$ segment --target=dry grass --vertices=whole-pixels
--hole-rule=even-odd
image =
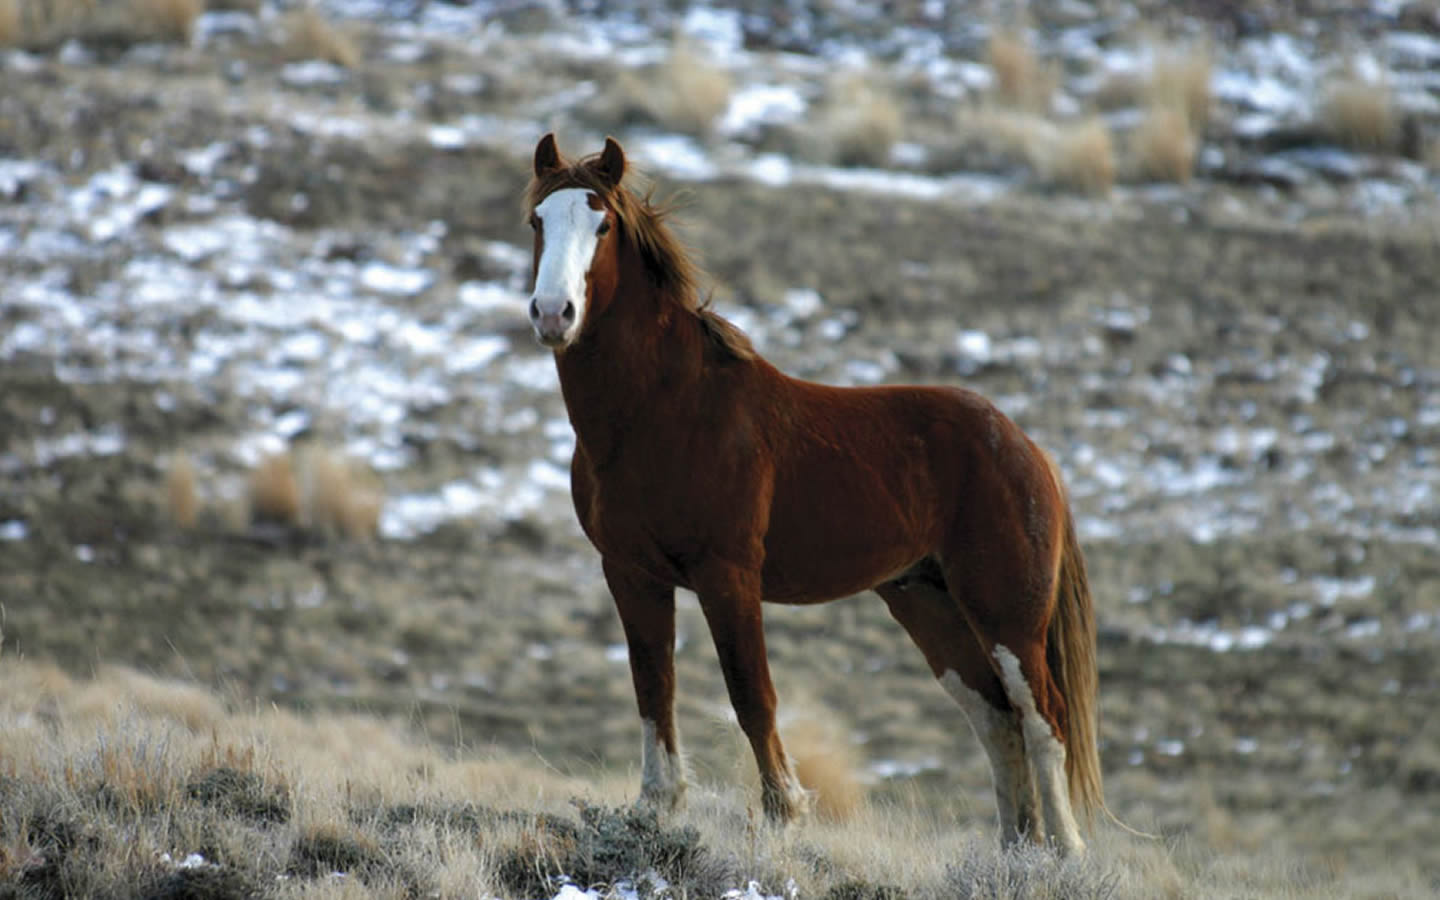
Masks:
[[[709,61],[701,49],[689,42],[678,39],[672,46],[668,57],[658,73],[659,84],[653,87],[653,111],[659,121],[673,130],[699,136],[707,134],[717,119],[727,109],[733,88],[733,79],[729,72]]]
[[[995,96],[1002,102],[1019,108],[1042,112],[1048,110],[1058,80],[1054,70],[1041,64],[1025,34],[1019,29],[1000,28],[993,31],[987,46],[986,60],[995,77]]]
[[[795,723],[785,729],[786,746],[794,761],[796,775],[806,789],[813,793],[815,815],[821,822],[840,823],[853,821],[864,810],[865,790],[858,777],[860,763],[849,739],[833,716],[826,718],[808,718]]]
[[[377,533],[384,494],[379,481],[366,467],[322,448],[309,448],[300,457],[300,476],[304,523],[326,534],[338,534],[353,539],[373,537]]]
[[[286,454],[277,454],[264,457],[251,474],[248,485],[248,497],[250,514],[254,520],[294,526],[300,524],[302,507],[300,488],[290,456]]]
[[[988,821],[958,827],[899,808],[859,806],[845,822],[813,822],[779,831],[756,821],[749,792],[695,785],[690,810],[666,821],[589,804],[623,804],[634,789],[633,775],[570,777],[534,761],[498,756],[456,756],[375,717],[297,714],[222,700],[207,690],[112,667],[80,680],[44,663],[0,660],[0,895],[249,896],[261,890],[283,896],[554,896],[561,872],[585,884],[615,884],[654,869],[670,881],[674,896],[713,897],[755,880],[766,894],[782,892],[790,881],[800,896],[1033,898],[1254,897],[1426,896],[1424,874],[1399,866],[1382,880],[1288,855],[1274,840],[1220,858],[1183,843],[1168,848],[1104,832],[1094,836],[1087,860],[1065,862],[1038,848],[998,854]],[[185,869],[176,864],[196,852],[205,862]],[[833,746],[835,734],[816,729],[814,740]],[[797,749],[807,741],[791,729]]]
[[[193,529],[197,523],[200,505],[193,463],[187,455],[179,454],[172,459],[166,478],[165,488],[167,511],[172,522],[184,529]]]
[[[318,60],[346,68],[355,68],[361,63],[360,51],[353,41],[344,31],[328,22],[314,6],[307,6],[301,10],[288,16],[284,21],[285,40],[282,45],[282,54],[291,61]]]
[[[707,137],[728,106],[733,89],[733,79],[730,73],[710,60],[703,49],[684,39],[676,39],[663,63],[644,71],[622,70],[612,81],[613,87],[604,104],[605,127],[632,121],[657,124],[668,130],[699,137]]]
[[[1130,136],[1130,150],[1138,176],[1142,179],[1185,183],[1189,181],[1193,173],[1197,147],[1196,137],[1186,116],[1174,108],[1163,106],[1152,106],[1147,111],[1144,119]]]
[[[0,46],[15,46],[21,42],[23,29],[20,0],[0,0]]]
[[[190,40],[195,22],[205,8],[204,0],[131,0],[136,18],[143,23],[145,28],[160,39],[185,43]]]
[[[320,534],[355,539],[371,538],[377,534],[384,501],[383,484],[367,467],[323,447],[308,446],[292,453],[276,454],[264,458],[250,474],[247,493],[248,519],[253,522],[265,522],[310,529]]]
[[[21,0],[0,0],[0,46],[20,46],[36,52],[47,52],[71,39],[119,46],[152,41],[185,43],[190,40],[195,22],[205,8],[205,0],[125,0],[115,3],[102,3],[95,0],[49,0],[29,4]]]
[[[815,155],[827,162],[848,166],[883,166],[888,163],[893,146],[903,136],[903,120],[899,103],[892,91],[873,70],[847,73],[832,80],[815,126]]]
[[[1036,142],[1031,146],[1032,159],[1037,169],[1050,184],[1095,195],[1106,195],[1113,185],[1115,174],[1115,162],[1113,144],[1109,130],[1099,118],[1093,118],[1085,121],[1058,126],[1045,141]]]
[[[1193,134],[1203,134],[1209,122],[1212,104],[1211,79],[1213,64],[1209,44],[1198,43],[1190,46],[1158,46],[1153,49],[1152,63],[1148,79],[1143,86],[1143,98],[1149,108],[1167,110],[1182,116]]]
[[[1365,79],[1352,74],[1345,74],[1332,81],[1326,90],[1321,106],[1322,128],[1332,139],[1345,146],[1360,150],[1380,152],[1393,149],[1399,141],[1401,119],[1390,85],[1384,80]]]

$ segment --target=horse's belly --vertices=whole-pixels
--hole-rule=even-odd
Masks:
[[[837,546],[829,553],[821,546],[802,551],[781,547],[768,548],[763,572],[764,600],[792,604],[820,603],[861,592],[897,576],[910,568],[929,553],[925,548],[904,543],[886,544],[859,548],[853,546]]]

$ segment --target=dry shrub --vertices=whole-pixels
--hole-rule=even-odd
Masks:
[[[339,534],[352,539],[372,537],[378,532],[379,518],[384,494],[377,478],[366,468],[324,449],[314,448],[302,455],[301,466],[305,523],[326,534]]]
[[[992,107],[979,107],[960,111],[956,119],[956,132],[977,141],[991,152],[1016,162],[1031,162],[1036,157],[1036,148],[1048,143],[1054,130],[1053,126],[1041,117],[1029,113]]]
[[[298,525],[300,521],[301,505],[300,489],[289,454],[274,454],[264,458],[251,474],[248,495],[251,520],[293,525]]]
[[[995,94],[1002,102],[1026,109],[1043,110],[1048,108],[1057,83],[1055,72],[1041,64],[1024,34],[1017,29],[998,29],[993,32],[987,47],[987,62],[995,76]]]
[[[1056,128],[1048,141],[1033,147],[1033,162],[1042,175],[1053,184],[1097,195],[1107,194],[1114,181],[1115,166],[1113,145],[1109,131],[1100,119],[1092,118],[1081,122],[1063,125]]]
[[[731,74],[710,62],[703,51],[688,41],[676,40],[658,74],[659,83],[649,87],[651,114],[667,128],[684,133],[699,136],[705,135],[728,106],[733,86]]]
[[[277,454],[265,458],[251,474],[249,485],[249,508],[251,521],[266,522],[309,528],[326,535],[339,535],[354,539],[373,537],[377,533],[384,495],[382,483],[367,467],[322,447],[308,447],[294,454]]]
[[[1398,141],[1401,118],[1396,106],[1391,88],[1386,80],[1365,79],[1352,74],[1346,74],[1334,80],[1327,89],[1321,107],[1322,127],[1332,139],[1345,146],[1360,150],[1381,151],[1393,148]]]
[[[814,815],[824,823],[850,822],[864,806],[865,791],[857,776],[859,765],[847,736],[829,720],[805,719],[786,728],[786,745],[794,761],[795,772],[802,785],[814,794]]]
[[[347,68],[356,68],[360,62],[360,53],[352,40],[341,30],[326,21],[314,7],[308,6],[302,10],[289,16],[285,22],[286,39],[282,47],[285,57],[293,61],[309,60],[319,60]]]
[[[173,459],[166,478],[166,486],[167,507],[171,520],[181,528],[190,529],[196,525],[199,511],[199,502],[194,467],[188,455],[179,454]]]
[[[0,0],[0,46],[13,46],[20,43],[23,31],[22,23],[21,8],[19,0]]]
[[[1196,138],[1186,117],[1171,107],[1152,106],[1139,126],[1131,135],[1130,147],[1138,176],[1143,179],[1186,183],[1191,178],[1196,154]]]
[[[819,124],[820,155],[828,161],[846,166],[883,166],[888,162],[893,145],[902,137],[903,120],[897,99],[889,88],[878,80],[873,72],[864,71],[846,74],[831,83]]]
[[[190,41],[195,21],[204,10],[204,0],[132,0],[135,18],[142,23],[141,27],[154,37],[164,40],[186,42]]]
[[[1144,99],[1149,107],[1165,109],[1181,114],[1192,132],[1203,135],[1209,120],[1211,109],[1211,86],[1212,58],[1209,46],[1203,43],[1184,47],[1156,47],[1153,52],[1152,64],[1148,82],[1144,86]]]

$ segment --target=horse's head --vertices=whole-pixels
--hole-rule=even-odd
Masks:
[[[560,157],[553,134],[548,134],[538,143],[534,157],[534,177],[529,194],[529,223],[534,231],[534,286],[528,313],[538,341],[547,346],[561,350],[575,341],[589,316],[597,315],[613,296],[619,279],[619,241],[622,222],[614,202],[627,166],[621,145],[608,137],[602,153],[570,165]]]

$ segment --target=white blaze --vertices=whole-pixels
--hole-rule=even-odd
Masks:
[[[586,279],[598,242],[597,231],[605,217],[605,210],[591,208],[590,199],[592,192],[577,187],[555,191],[536,207],[535,214],[541,223],[543,242],[542,252],[537,267],[533,299],[542,315],[558,315],[569,301],[575,308],[575,321],[570,333],[579,329],[585,319]]]

